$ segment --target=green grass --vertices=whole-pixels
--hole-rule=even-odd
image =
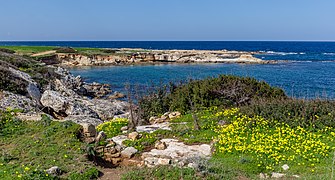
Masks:
[[[276,172],[285,173],[287,179],[294,175],[298,175],[304,179],[331,179],[332,168],[333,166],[334,150],[317,150],[325,145],[320,145],[312,149],[313,154],[303,153],[294,160],[280,160],[277,165],[271,158],[262,157],[263,164],[259,166],[260,160],[257,153],[245,151],[234,150],[230,153],[221,151],[217,149],[210,160],[202,162],[199,169],[193,170],[174,167],[158,167],[151,169],[136,169],[127,173],[122,177],[125,179],[139,179],[143,178],[166,179],[170,178],[185,179],[259,179],[259,173],[267,173],[270,177],[272,172]],[[242,115],[248,111],[244,109],[242,114],[237,116],[234,114],[225,114],[223,109],[214,107],[200,110],[196,113],[199,120],[200,130],[194,130],[192,114],[186,114],[177,119],[172,120],[172,131],[162,130],[158,130],[151,134],[145,134],[140,140],[126,142],[128,145],[136,147],[143,151],[151,149],[154,143],[147,143],[164,138],[175,138],[189,144],[210,143],[212,140],[217,139],[222,131],[218,131],[218,121],[223,120],[229,123],[233,123],[239,117],[245,117]],[[333,128],[329,127],[327,131],[321,131],[322,128],[316,129],[305,127],[305,130],[315,135],[322,135],[314,142],[319,141],[326,144],[326,146],[335,147]],[[261,133],[265,133],[265,137],[273,139],[273,125],[268,127],[266,126],[254,126]],[[292,155],[291,150],[280,147],[276,147],[276,143],[270,147],[274,150],[278,148],[278,153],[288,157]],[[232,139],[243,138],[247,131],[239,132],[236,128]],[[295,105],[294,107],[286,106],[277,106],[286,109],[285,112],[294,110],[298,114],[305,115],[298,112]],[[280,167],[284,164],[288,164],[290,168],[286,172]],[[288,136],[286,140],[290,143],[296,143],[295,139]],[[292,122],[289,126],[297,132],[297,125]],[[253,127],[253,123],[249,124],[245,123],[246,129],[251,130]],[[311,102],[306,102],[306,105],[299,105],[308,108]],[[251,117],[256,119],[258,113],[254,113]],[[292,116],[287,118],[293,120],[298,116]],[[266,169],[266,165],[271,165],[271,169]],[[324,102],[323,106],[329,107],[325,104],[333,102]],[[266,117],[273,121],[268,113]],[[219,148],[221,144],[217,143],[216,147]],[[329,121],[320,121],[320,123],[326,123]],[[279,115],[274,113],[273,118]],[[314,156],[320,159],[315,161]],[[323,153],[327,153],[327,155],[320,155]],[[250,109],[249,112],[256,112]],[[275,127],[280,127],[278,123]],[[224,136],[228,137],[230,135],[226,134]],[[299,144],[303,147],[307,145]],[[305,122],[311,121],[306,119]],[[300,111],[304,111],[303,107]],[[322,113],[328,114],[326,111]],[[175,177],[171,176],[175,173]],[[317,114],[320,112],[313,112]]]
[[[13,117],[14,112],[10,111],[11,112],[1,112],[0,137],[0,155],[0,179],[15,179],[20,177],[28,179],[52,179],[52,176],[46,174],[44,170],[48,169],[53,166],[57,166],[61,169],[63,173],[61,177],[64,178],[75,179],[93,176],[97,177],[98,171],[91,162],[88,161],[85,156],[85,151],[86,145],[77,138],[79,132],[80,126],[71,122],[61,122],[51,121],[45,116],[42,121],[36,122],[23,122]]]
[[[30,55],[47,51],[55,50],[55,48],[59,48],[60,47],[52,46],[0,46],[0,48],[3,48],[13,50],[18,54],[23,55]],[[116,54],[111,52],[106,52],[104,48],[92,48],[80,47],[76,47],[72,49],[74,49],[76,50],[78,54],[80,54],[89,56],[96,55],[107,55]],[[123,53],[122,52],[118,53],[119,55],[130,54],[128,51]],[[131,50],[131,52],[139,52],[136,50]],[[143,52],[146,52],[146,50],[143,50]]]
[[[160,166],[162,167],[152,168],[141,168],[130,171],[124,174],[121,179],[124,180],[145,180],[149,179],[164,180],[181,180],[179,179],[188,180],[200,180],[201,178],[196,175],[196,171],[192,169],[188,168],[181,168],[165,166]]]
[[[16,51],[17,54],[25,55],[29,55],[42,52],[47,51],[53,50],[56,47],[48,46],[0,46],[0,48],[3,48],[12,50]]]

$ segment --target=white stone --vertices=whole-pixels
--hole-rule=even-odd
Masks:
[[[260,179],[267,179],[268,177],[268,175],[264,173],[260,173],[259,175]]]
[[[289,169],[289,166],[286,164],[285,163],[282,167],[283,170],[285,171]]]
[[[135,154],[139,151],[133,147],[129,147],[125,148],[122,152],[121,150],[121,156],[125,158],[132,158],[134,155]]]
[[[171,159],[163,158],[159,158],[158,160],[158,164],[161,165],[169,165],[171,163]]]
[[[128,140],[128,137],[124,135],[118,135],[120,136],[116,136],[111,139],[116,143],[116,144],[122,146],[120,147],[124,147],[125,146],[121,143],[125,140]]]
[[[271,176],[271,178],[283,178],[285,175],[286,174],[273,172]]]

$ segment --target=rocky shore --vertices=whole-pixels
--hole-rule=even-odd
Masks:
[[[69,120],[79,124],[86,123],[97,125],[105,121],[113,119],[115,117],[126,117],[129,105],[126,102],[107,97],[111,92],[109,85],[96,83],[85,83],[80,76],[75,77],[66,70],[60,67],[42,64],[32,59],[8,53],[0,52],[0,74],[1,78],[0,85],[0,110],[13,109],[19,109],[23,112],[19,115],[21,119],[30,120],[36,120],[41,119],[41,114],[46,114],[56,120],[64,121]]]
[[[211,50],[157,50],[135,49],[131,49],[124,48],[120,49],[116,49],[108,51],[110,53],[94,54],[88,54],[76,52],[74,53],[54,53],[52,57],[42,58],[42,61],[48,64],[58,64],[64,66],[92,66],[115,65],[139,64],[154,63],[235,63],[258,64],[264,64],[275,63],[275,61],[262,60],[257,58],[253,57],[254,54],[258,54],[262,52],[229,51],[223,50],[209,51]]]

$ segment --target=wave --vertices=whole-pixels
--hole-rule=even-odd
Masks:
[[[335,55],[335,53],[323,53],[323,55],[331,55],[331,56]]]
[[[299,55],[297,54],[302,55],[306,54],[307,53],[301,52],[281,52],[269,51],[264,52],[268,55],[283,55],[281,56],[290,55]]]
[[[278,60],[278,62],[285,62],[300,63],[334,63],[335,61],[335,60]]]

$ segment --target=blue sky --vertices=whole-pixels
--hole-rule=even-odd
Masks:
[[[335,0],[329,0],[201,0],[93,0],[3,0],[0,4],[0,40],[224,40],[312,40],[335,41]]]

